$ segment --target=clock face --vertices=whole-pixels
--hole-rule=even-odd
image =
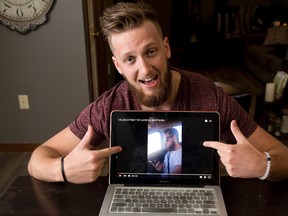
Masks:
[[[47,14],[49,10],[50,10],[54,0],[0,0],[0,22],[10,28],[11,30],[15,30],[23,34],[29,31],[34,29],[38,26],[44,23],[47,19]]]

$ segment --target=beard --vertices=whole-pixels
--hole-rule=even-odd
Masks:
[[[124,77],[124,78],[127,82],[131,91],[140,103],[147,107],[156,107],[160,105],[167,100],[171,92],[171,88],[172,84],[171,82],[172,78],[172,74],[171,69],[167,63],[167,69],[163,77],[163,81],[161,76],[158,77],[161,79],[160,87],[154,91],[153,95],[146,95],[143,91],[138,89],[134,86]]]
[[[173,143],[165,149],[168,151],[173,151],[175,147],[175,142],[173,140]]]

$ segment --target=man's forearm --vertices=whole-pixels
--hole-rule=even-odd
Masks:
[[[269,153],[271,154],[271,168],[270,173],[268,177],[269,180],[274,181],[278,181],[286,179],[288,179],[288,156],[287,158],[288,152],[288,148],[283,148],[283,152],[280,154],[273,154],[273,152]],[[287,153],[284,153],[285,152]]]
[[[28,164],[28,171],[30,175],[40,180],[51,182],[63,181],[63,178],[61,174],[61,161],[60,159],[61,155],[54,149],[50,147],[44,146],[40,146],[33,152],[30,160]]]

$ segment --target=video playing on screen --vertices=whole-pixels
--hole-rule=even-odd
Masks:
[[[194,116],[190,114],[182,115],[172,113],[168,115],[160,114],[151,115],[145,114],[132,116],[120,116],[112,128],[112,146],[118,145],[122,146],[123,151],[114,156],[112,161],[116,168],[117,177],[127,177],[172,178],[176,178],[181,175],[196,175],[209,177],[212,172],[215,161],[213,149],[203,147],[203,142],[209,140],[218,140],[218,134],[215,130],[215,124],[218,124],[214,118],[207,118],[200,116]]]

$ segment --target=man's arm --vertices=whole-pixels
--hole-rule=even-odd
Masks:
[[[226,169],[229,175],[233,177],[252,178],[258,178],[264,175],[267,167],[267,162],[266,155],[263,153],[268,151],[271,156],[271,167],[270,172],[268,178],[270,180],[280,180],[288,178],[288,148],[275,138],[259,126],[256,129],[250,137],[246,138],[239,129],[235,120],[231,121],[231,130],[237,141],[237,145],[231,145],[219,142],[204,142],[204,146],[209,147],[216,148],[220,158]]]
[[[121,147],[106,148],[99,150],[90,150],[89,146],[93,136],[93,129],[90,125],[83,139],[81,140],[71,132],[68,127],[63,130],[40,146],[33,152],[28,165],[28,170],[30,175],[38,179],[51,182],[60,181],[64,181],[61,172],[61,157],[65,156],[64,163],[65,174],[68,181],[75,183],[85,183],[95,181],[100,174],[105,162],[106,158],[110,155],[121,151]]]
[[[172,172],[174,174],[178,174],[182,172],[182,165],[178,165],[174,166],[174,168]]]
[[[277,181],[278,180],[288,179],[288,147],[282,143],[273,136],[260,127],[258,126],[256,130],[248,139],[260,152],[268,152],[271,156],[271,167],[268,179]],[[264,161],[265,169],[266,171],[267,161],[266,156]],[[263,177],[265,171],[261,173]]]

